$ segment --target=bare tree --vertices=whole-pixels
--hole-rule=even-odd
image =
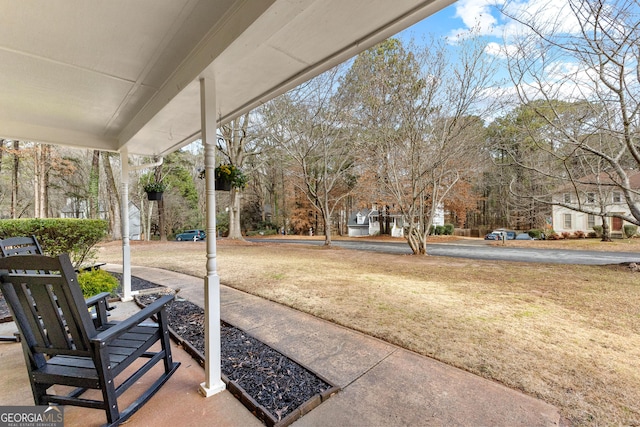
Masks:
[[[553,15],[545,14],[543,7],[534,13],[518,10],[515,2],[506,4],[503,12],[524,25],[525,30],[512,40],[505,50],[508,60],[510,74],[522,103],[530,107],[545,124],[544,132],[528,132],[537,148],[546,152],[554,159],[544,164],[533,164],[527,158],[513,157],[518,163],[555,180],[554,187],[567,186],[572,187],[576,201],[584,200],[584,188],[596,186],[596,193],[609,198],[598,203],[569,203],[556,199],[552,203],[592,215],[616,217],[640,226],[640,189],[632,185],[631,178],[640,166],[640,152],[638,146],[640,97],[640,62],[640,24],[637,1],[568,0],[566,6],[556,9]],[[610,211],[612,188],[616,188],[623,196],[630,210],[630,215]]]
[[[340,68],[337,67],[269,103],[264,111],[270,126],[270,136],[287,154],[296,166],[288,169],[289,174],[296,175],[295,183],[302,194],[305,194],[312,207],[321,216],[325,240],[324,244],[330,247],[332,232],[332,217],[336,208],[349,193],[353,187],[353,168],[354,162],[352,138],[349,129],[342,120],[342,106],[334,95]]]
[[[218,131],[219,135],[217,143],[217,147],[220,153],[226,158],[229,163],[242,170],[243,166],[246,165],[246,161],[255,156],[260,152],[259,148],[256,144],[257,140],[255,132],[255,128],[250,126],[250,112],[220,127]],[[232,185],[230,192],[229,231],[228,238],[243,240],[240,217],[242,193],[243,189]]]
[[[475,39],[470,38],[459,42],[456,60],[445,55],[446,47],[436,40],[421,49],[416,48],[406,49],[398,39],[390,39],[358,56],[346,76],[342,88],[344,96],[352,100],[349,110],[353,123],[359,126],[360,145],[368,167],[373,169],[383,194],[404,217],[404,235],[414,254],[426,255],[426,243],[436,211],[442,208],[451,191],[465,173],[476,168],[480,144],[483,139],[483,123],[474,113],[481,104],[486,113],[491,107],[487,92],[494,70],[489,58],[482,54],[484,46]]]

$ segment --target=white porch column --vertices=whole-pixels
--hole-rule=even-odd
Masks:
[[[204,146],[206,181],[206,218],[207,273],[204,284],[205,304],[205,382],[200,385],[200,393],[207,397],[211,396],[225,389],[225,385],[221,378],[221,345],[220,322],[220,281],[217,273],[216,256],[215,177],[215,156],[217,128],[216,115],[215,81],[211,78],[200,78],[201,117],[201,129]]]
[[[129,211],[128,207],[129,201],[128,193],[129,189],[129,172],[128,151],[125,147],[120,153],[121,165],[121,221],[123,260],[122,287],[123,290],[122,301],[131,301],[133,298],[131,288],[131,267],[130,246]]]

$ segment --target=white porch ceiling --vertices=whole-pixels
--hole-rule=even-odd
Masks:
[[[227,121],[286,91],[447,6],[456,0],[120,0],[98,1],[74,0],[0,0],[0,137],[113,151],[125,150],[132,154],[160,155],[179,148],[199,137],[200,123],[199,77],[211,77],[215,80],[220,120]]]

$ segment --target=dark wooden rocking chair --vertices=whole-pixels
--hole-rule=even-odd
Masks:
[[[174,296],[164,296],[129,318],[119,323],[107,323],[105,315],[92,320],[77,280],[76,273],[66,253],[54,258],[38,255],[16,255],[0,259],[1,287],[22,337],[22,345],[36,405],[58,404],[79,406],[106,410],[108,425],[117,425],[127,419],[154,395],[176,370],[180,364],[172,361],[169,335],[164,308]],[[117,398],[155,365],[163,360],[164,370],[160,377],[127,408],[120,412]],[[116,387],[115,378],[141,357],[150,359]],[[67,395],[48,394],[48,389],[54,385],[77,387]],[[102,400],[82,398],[82,394],[89,389],[101,389]],[[154,352],[148,350],[158,341],[161,348]],[[158,323],[143,322],[153,316],[157,318]]]

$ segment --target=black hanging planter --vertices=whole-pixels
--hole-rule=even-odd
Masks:
[[[215,183],[215,190],[220,191],[230,191],[231,189],[231,181],[227,179],[220,178],[216,178]]]
[[[148,201],[153,201],[153,200],[157,201],[162,200],[163,194],[163,192],[151,191],[147,192]]]

